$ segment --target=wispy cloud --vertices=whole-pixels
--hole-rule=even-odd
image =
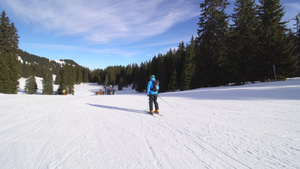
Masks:
[[[97,49],[87,47],[83,46],[64,45],[43,44],[29,43],[22,43],[23,46],[38,47],[36,48],[43,49],[48,49],[57,51],[73,51],[71,52],[77,51],[81,52],[94,53],[99,54],[103,56],[108,55],[116,55],[126,57],[128,58],[137,54],[137,52],[130,52],[126,50],[122,49],[111,48]]]
[[[78,36],[86,40],[91,43],[108,43],[113,40],[126,41],[136,41],[157,35],[166,31],[176,24],[199,15],[198,7],[189,2],[190,0],[151,0],[147,1],[143,0],[87,0],[53,0],[49,1],[27,0],[6,0],[9,5],[17,15],[21,17],[27,23],[36,25],[41,29],[45,29],[53,32],[58,35]]]
[[[298,10],[300,10],[300,3],[285,3],[284,5],[291,8]]]
[[[288,28],[292,28],[293,29],[295,28],[294,23],[295,25],[295,20],[293,20],[300,11],[300,2],[289,2],[289,3],[284,1],[283,3],[285,10],[285,16],[283,17],[284,21],[285,21],[289,22],[287,24]]]

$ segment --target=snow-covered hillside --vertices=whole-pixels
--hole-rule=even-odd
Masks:
[[[102,87],[94,84],[75,85],[75,95],[62,96],[26,95],[21,89],[18,95],[8,95],[0,94],[0,168],[15,168],[19,169],[28,168],[133,168],[179,168],[256,168],[300,168],[300,79],[296,78],[281,82],[259,83],[233,87],[225,87],[205,88],[183,92],[161,93],[158,100],[162,116],[151,116],[144,111],[147,106],[148,100],[145,94],[137,93],[129,89],[118,91],[116,95],[97,96],[93,93]]]

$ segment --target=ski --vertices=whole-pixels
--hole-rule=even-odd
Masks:
[[[150,113],[147,109],[143,110],[148,114],[154,116],[152,117],[156,117],[154,115],[154,113]]]
[[[164,116],[162,114],[153,112],[152,114],[150,113],[149,112],[146,108],[145,111],[149,114],[155,116],[153,115],[158,115],[162,117]]]
[[[163,117],[163,115],[159,113],[153,113],[162,117]]]

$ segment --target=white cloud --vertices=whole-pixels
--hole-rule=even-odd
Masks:
[[[283,3],[285,11],[285,16],[283,18],[284,21],[288,21],[287,26],[288,28],[292,28],[294,31],[295,25],[294,27],[295,21],[296,20],[293,20],[300,11],[300,3],[290,3],[284,2],[286,3]]]
[[[288,3],[284,4],[285,6],[298,10],[300,10],[300,3]]]
[[[106,56],[113,55],[117,55],[129,58],[137,54],[137,52],[130,52],[126,50],[117,48],[112,48],[96,49],[82,46],[64,45],[43,44],[30,43],[22,43],[23,46],[38,47],[36,48],[43,49],[50,49],[56,51],[78,51],[83,52],[100,54],[103,56],[108,55]]]
[[[135,41],[157,35],[166,31],[173,26],[173,25],[199,15],[198,5],[196,6],[187,0],[147,0],[108,0],[53,0],[49,1],[31,0],[7,0],[7,2],[14,11],[16,15],[22,17],[23,20],[29,24],[33,24],[41,29],[45,29],[59,35],[79,36],[91,43],[107,43],[113,40],[125,41]]]

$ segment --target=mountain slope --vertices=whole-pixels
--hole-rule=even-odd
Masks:
[[[92,84],[75,85],[75,96],[60,96],[26,95],[21,93],[17,95],[8,95],[0,94],[0,168],[179,168],[296,168],[300,166],[299,158],[300,154],[300,136],[299,132],[300,124],[300,78],[281,82],[262,83],[233,87],[204,88],[190,91],[169,93],[162,93],[158,99],[160,110],[164,117],[149,115],[143,111],[147,106],[147,97],[143,94],[139,94],[130,90],[118,91],[116,95],[97,96],[93,93],[102,87]]]

